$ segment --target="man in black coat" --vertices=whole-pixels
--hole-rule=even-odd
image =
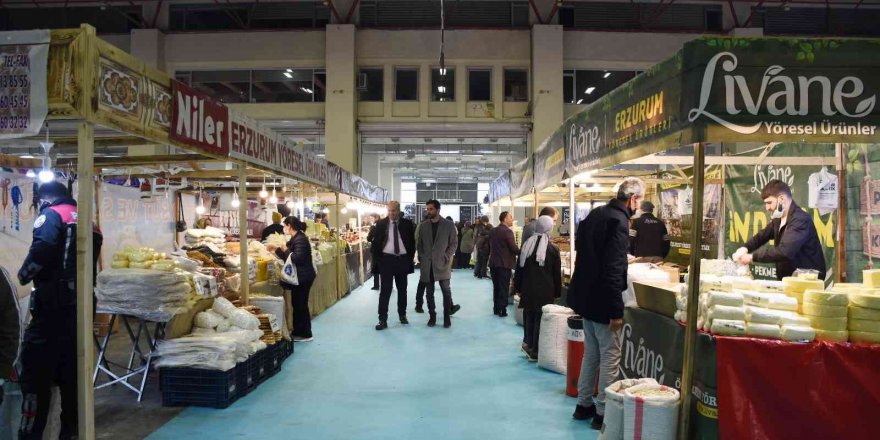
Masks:
[[[771,214],[771,221],[766,228],[747,242],[744,247],[739,249],[736,254],[738,262],[745,265],[755,262],[768,263],[776,263],[776,275],[778,279],[791,276],[796,269],[812,269],[818,271],[820,280],[824,280],[826,272],[825,260],[816,229],[811,216],[796,204],[792,198],[790,186],[779,180],[771,180],[762,190],[761,196],[764,201],[765,207]],[[767,248],[761,247],[772,239],[775,246]]]
[[[379,323],[375,326],[376,330],[383,330],[387,328],[388,310],[393,281],[396,285],[398,294],[398,312],[401,324],[409,324],[406,316],[407,298],[407,276],[414,272],[415,236],[415,226],[412,221],[402,217],[399,202],[393,200],[387,204],[388,216],[376,224],[375,236],[371,246],[374,261],[378,263],[381,279],[381,286],[378,312],[379,316]]]
[[[378,266],[378,262],[374,259],[371,258],[371,263],[370,272],[373,278],[373,286],[371,290],[377,291],[380,290],[380,278],[381,278]],[[368,233],[367,241],[372,245],[375,240],[376,236],[376,224],[378,223],[379,217],[377,214],[371,214],[371,224],[370,229]]]
[[[620,359],[620,331],[623,325],[623,304],[622,294],[627,288],[629,234],[628,221],[644,196],[645,183],[637,178],[626,178],[619,186],[616,197],[606,205],[591,211],[585,220],[579,223],[576,238],[576,263],[567,299],[568,305],[584,318],[585,350],[579,381],[579,399],[573,418],[580,420],[593,418],[592,429],[601,429],[604,420],[605,390],[616,378]],[[599,369],[598,396],[592,397]]]
[[[671,247],[670,238],[668,234],[666,226],[663,222],[653,215],[654,205],[649,201],[644,201],[641,205],[641,216],[633,220],[630,230],[630,254],[636,257],[648,259],[653,262],[660,261],[668,255]]]

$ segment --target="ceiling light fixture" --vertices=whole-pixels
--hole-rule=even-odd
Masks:
[[[32,159],[36,158],[32,155],[29,154],[20,156],[22,159]]]
[[[292,74],[288,72],[284,72],[283,75],[289,79],[292,79],[293,78]]]
[[[584,101],[582,98],[578,100],[576,104],[582,104],[583,100]]]
[[[585,91],[586,94],[592,94],[596,88],[597,87],[590,86],[592,87],[588,87]]]
[[[196,212],[198,215],[202,215],[206,213],[206,208],[204,204],[204,199],[202,194],[199,190],[198,196],[199,202],[196,208]]]
[[[269,199],[269,203],[274,205],[278,203],[278,200],[276,190],[275,183],[273,180],[273,189],[271,195]]]
[[[292,69],[288,68],[287,70],[286,68],[286,73],[292,73],[293,71]]]
[[[33,169],[29,169],[26,173],[26,177],[30,178],[34,178],[38,176],[36,174]]]
[[[269,194],[266,188],[265,175],[264,177],[264,181],[261,190],[259,194],[260,198],[265,199],[269,196]]]
[[[606,71],[603,76],[603,78],[607,78],[606,79],[611,76],[612,73]]]

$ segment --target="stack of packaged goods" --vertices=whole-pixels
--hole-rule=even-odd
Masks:
[[[783,287],[783,292],[788,296],[796,299],[799,305],[803,304],[803,299],[804,293],[808,290],[824,290],[825,286],[823,281],[813,278],[807,277],[791,276],[782,279]],[[803,312],[801,308],[799,308],[799,312]]]
[[[863,275],[864,287],[858,290],[851,290],[848,312],[849,341],[857,343],[880,344],[880,287],[880,271],[872,270],[865,270]]]
[[[184,237],[186,244],[190,247],[195,247],[206,246],[220,248],[226,245],[226,232],[223,230],[209,226],[204,229],[187,229]]]
[[[192,277],[182,272],[170,272],[162,270],[142,269],[122,269],[107,269],[98,274],[95,290],[98,309],[104,312],[134,316],[157,322],[169,322],[174,315],[187,312],[191,306],[194,292]]]
[[[848,330],[848,312],[849,298],[847,293],[814,289],[808,289],[803,294],[803,302],[800,307],[816,331],[816,339],[823,341],[838,342],[845,342],[849,339]]]

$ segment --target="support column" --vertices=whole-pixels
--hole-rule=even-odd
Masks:
[[[356,80],[355,27],[351,25],[327,25],[326,30],[326,63],[327,81],[325,111],[325,119],[326,159],[355,174],[360,172],[356,122],[357,100],[355,86]]]
[[[365,154],[361,156],[361,169],[360,176],[369,182],[380,186],[381,177],[380,176],[381,173],[379,169],[380,165],[379,161],[380,155],[376,154]]]
[[[85,439],[95,438],[94,412],[94,391],[91,379],[94,367],[95,351],[93,336],[93,302],[94,280],[93,240],[94,184],[94,125],[83,121],[78,128],[78,154],[77,171],[78,175],[77,216],[80,219],[77,224],[77,250],[76,254],[77,274],[76,284],[77,346],[77,388],[79,431],[79,437]]]
[[[529,155],[561,125],[564,119],[563,90],[563,28],[559,25],[534,25],[531,33],[532,109],[532,117],[533,125],[529,147]]]
[[[248,216],[249,204],[247,194],[247,168],[243,165],[239,165],[239,187],[240,199],[239,214],[240,260],[240,275],[241,279],[240,288],[240,294],[242,301],[245,305],[249,305],[249,278],[248,251]]]
[[[165,47],[164,34],[160,31],[156,29],[134,29],[131,33],[131,43],[130,52],[133,56],[142,61],[149,67],[164,71],[165,67]],[[164,155],[169,153],[169,148],[165,145],[150,145],[145,143],[145,145],[133,146],[127,148],[129,156],[147,155],[149,156],[156,155]]]

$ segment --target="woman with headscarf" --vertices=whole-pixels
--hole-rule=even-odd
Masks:
[[[561,297],[561,261],[559,249],[550,242],[549,233],[553,227],[554,222],[551,216],[540,216],[535,227],[535,232],[524,244],[521,251],[514,280],[515,289],[520,293],[519,307],[523,309],[525,339],[521,347],[531,363],[537,361],[538,353],[538,340],[543,306],[554,303],[555,299]]]
[[[311,328],[311,318],[308,304],[310,289],[316,277],[316,273],[313,263],[310,239],[305,235],[307,225],[296,216],[288,216],[283,223],[284,233],[291,237],[286,246],[278,247],[271,245],[267,245],[267,250],[276,254],[279,259],[286,262],[289,257],[295,268],[298,279],[298,285],[294,285],[281,281],[281,287],[290,291],[293,311],[293,342],[309,342],[313,340],[313,334]]]
[[[461,268],[469,268],[471,259],[475,246],[475,234],[474,227],[470,222],[466,222],[463,228],[463,230],[459,248],[461,255]]]

